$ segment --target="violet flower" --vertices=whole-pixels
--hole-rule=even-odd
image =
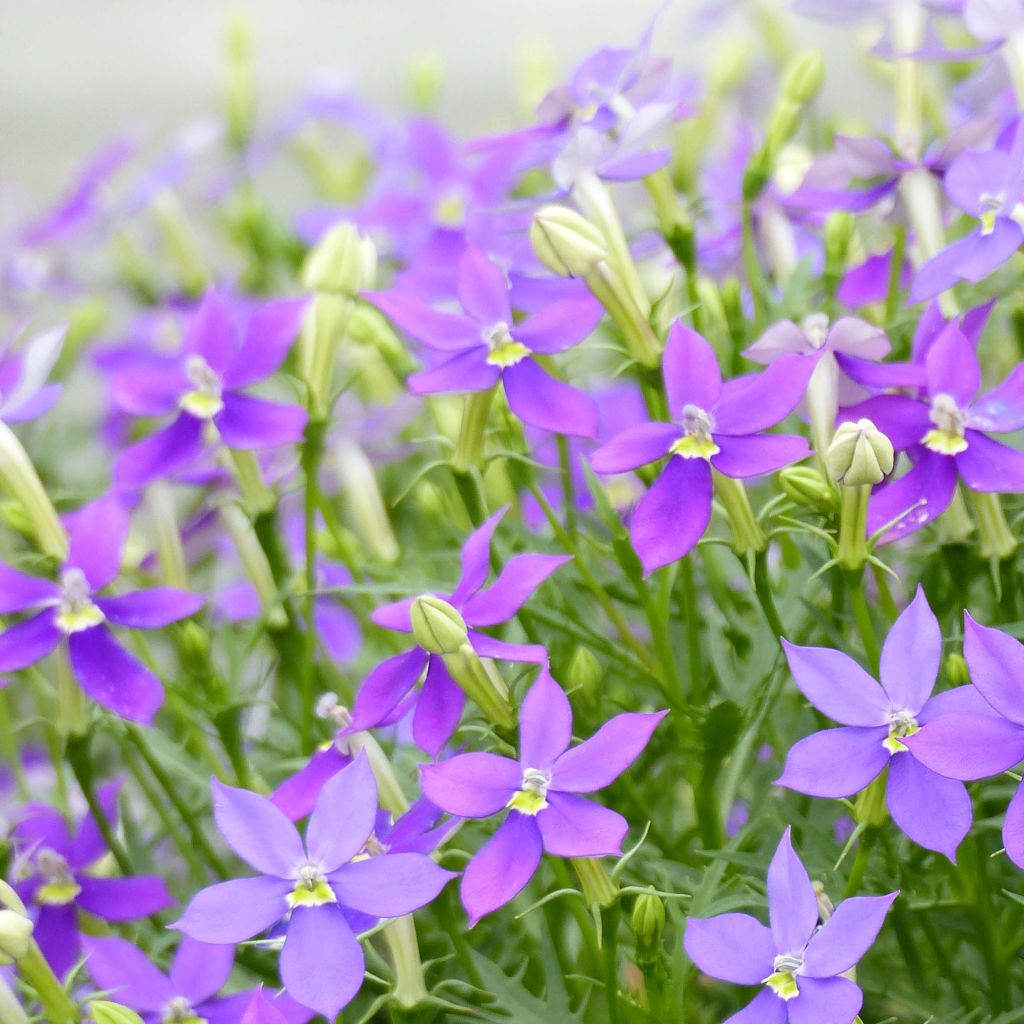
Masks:
[[[162,879],[152,874],[129,877],[105,877],[91,873],[95,865],[109,852],[93,814],[86,814],[73,834],[61,813],[42,804],[31,804],[12,832],[16,853],[14,864],[15,888],[28,907],[34,908],[35,925],[34,936],[54,972],[61,977],[73,966],[81,954],[81,935],[78,923],[78,909],[109,922],[129,921],[159,912],[174,903]],[[96,796],[107,820],[117,828],[119,781],[100,786]]]
[[[53,406],[61,392],[61,384],[46,384],[47,379],[60,355],[64,340],[65,328],[57,328],[36,336],[20,349],[7,349],[0,358],[0,420],[10,424],[34,419],[44,414]]]
[[[855,897],[842,901],[828,918],[822,922],[817,895],[802,862],[793,849],[788,827],[770,864],[767,877],[770,929],[748,914],[728,913],[709,918],[688,917],[684,938],[684,950],[697,967],[709,976],[735,984],[765,986],[747,1007],[730,1017],[726,1024],[844,1024],[852,1024],[862,1005],[863,994],[855,983],[842,975],[854,967],[873,943],[898,892],[876,897]]]
[[[377,855],[365,848],[377,816],[377,787],[365,753],[323,787],[306,829],[305,842],[283,813],[265,797],[213,781],[214,818],[230,848],[261,874],[216,884],[198,892],[175,927],[196,940],[217,944],[233,944],[247,940],[286,919],[280,965],[283,984],[294,999],[331,1019],[355,996],[362,984],[365,969],[363,951],[346,916],[350,912],[382,919],[406,915],[434,899],[452,875],[419,853],[392,853]]]
[[[921,764],[951,779],[972,780],[998,775],[1024,760],[1024,646],[1016,639],[997,629],[983,626],[965,612],[964,653],[973,686],[982,699],[975,708],[954,708],[927,724],[906,742]],[[1019,786],[1006,812],[1003,828],[1003,841],[1007,854],[1018,867],[1024,869],[1024,788]]]
[[[74,676],[87,694],[108,710],[130,720],[148,723],[163,701],[163,688],[158,678],[118,643],[107,624],[133,629],[158,629],[195,614],[203,604],[203,597],[165,586],[109,596],[99,595],[117,577],[129,529],[129,515],[112,492],[77,511],[67,522],[71,550],[56,582],[26,575],[0,563],[0,614],[30,613],[0,633],[0,672],[11,672],[36,663],[65,642]]]
[[[305,299],[276,300],[256,308],[249,317],[243,339],[236,329],[232,308],[220,293],[209,291],[188,325],[184,348],[179,358],[155,360],[148,369],[136,367],[114,378],[111,388],[115,404],[136,416],[164,416],[177,412],[174,422],[120,454],[115,467],[115,479],[121,488],[136,488],[180,470],[194,461],[203,451],[208,425],[228,448],[243,450],[268,448],[295,442],[302,438],[307,415],[298,407],[251,396],[243,390],[276,372],[298,333]]]
[[[497,511],[468,537],[462,549],[460,577],[452,593],[435,595],[449,603],[463,618],[468,627],[467,642],[480,657],[538,664],[547,661],[547,652],[539,645],[509,643],[480,633],[478,629],[497,625],[513,617],[539,586],[561,565],[572,559],[568,556],[529,553],[512,556],[496,580],[488,588],[484,586],[490,571],[490,539],[507,508]],[[465,693],[451,677],[441,656],[430,654],[418,647],[383,661],[363,681],[353,706],[350,733],[397,721],[409,710],[408,697],[426,669],[423,685],[418,697],[413,722],[413,738],[422,749],[435,756],[457,728],[465,702]],[[377,625],[405,633],[411,633],[410,608],[416,597],[380,607],[370,617]]]
[[[633,512],[630,529],[633,545],[642,562],[645,575],[686,555],[702,536],[712,516],[713,470],[728,477],[743,478],[769,473],[808,455],[807,440],[793,435],[760,435],[791,412],[802,396],[813,365],[797,354],[780,358],[764,372],[723,382],[713,349],[700,335],[677,321],[670,333],[663,356],[663,372],[671,422],[648,422],[629,428],[597,450],[590,459],[596,472],[603,474],[621,473],[668,456],[667,464]]]
[[[250,989],[218,998],[217,994],[227,982],[234,964],[234,949],[230,946],[208,945],[184,936],[174,956],[167,974],[162,972],[136,947],[124,939],[113,937],[87,937],[84,942],[87,968],[97,986],[109,992],[111,998],[139,1013],[146,1024],[167,1024],[171,1022],[217,1024],[236,1024],[259,990]],[[271,1005],[287,1024],[305,1024],[313,1015],[313,1011],[299,1005],[285,993],[272,1000]]]
[[[942,652],[942,633],[920,587],[913,601],[896,620],[882,647],[879,684],[844,652],[824,648],[801,647],[782,641],[793,677],[800,690],[816,709],[841,723],[843,728],[820,731],[797,742],[788,754],[785,769],[777,784],[811,796],[841,798],[863,790],[887,768],[886,802],[895,824],[916,843],[945,855],[955,862],[955,851],[972,825],[971,801],[964,786],[925,767],[903,740],[948,709],[977,707],[978,701],[972,687],[964,686],[932,697]]]
[[[605,788],[637,758],[666,712],[620,714],[606,723],[595,735],[571,750],[572,714],[569,700],[544,667],[520,708],[520,755],[518,761],[485,752],[466,753],[421,768],[423,793],[441,809],[466,818],[486,818],[507,810],[503,823],[467,866],[461,884],[461,897],[473,926],[484,916],[507,904],[524,888],[537,869],[543,852],[560,857],[597,857],[618,855],[629,824],[620,814],[579,796]]]
[[[533,357],[561,352],[583,340],[593,331],[603,314],[600,305],[588,296],[555,302],[518,324],[513,319],[508,283],[502,270],[475,246],[468,246],[459,261],[457,293],[463,313],[437,311],[413,296],[393,291],[367,293],[367,298],[380,308],[395,324],[428,347],[443,354],[443,362],[409,377],[409,387],[415,394],[486,391],[501,381],[511,410],[525,422],[537,427],[568,435],[594,436],[597,426],[597,407],[588,395],[550,376]]]
[[[889,438],[896,450],[908,451],[915,464],[908,473],[877,488],[870,498],[867,527],[870,535],[902,516],[882,537],[883,544],[896,540],[934,520],[951,503],[959,477],[965,486],[977,492],[1016,493],[1024,490],[1024,453],[992,440],[987,432],[1008,433],[1024,427],[1024,365],[1018,365],[1000,386],[976,398],[982,380],[976,354],[960,327],[953,320],[929,346],[924,361],[926,402],[895,393],[877,396],[842,411],[842,420],[869,419]]]

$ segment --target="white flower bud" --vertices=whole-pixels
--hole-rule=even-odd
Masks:
[[[33,923],[27,916],[12,909],[1,909],[0,914],[0,965],[12,964],[25,956],[29,949],[34,928]]]
[[[409,608],[413,635],[417,643],[427,652],[444,655],[457,652],[467,641],[467,626],[459,612],[443,599],[428,594],[418,597]]]
[[[878,483],[893,470],[894,454],[892,443],[869,419],[862,419],[855,422],[847,422],[840,425],[826,453],[826,464],[830,474],[840,484],[847,487],[870,486]]]
[[[548,269],[562,277],[584,277],[608,256],[604,238],[600,230],[577,212],[567,207],[551,204],[541,208],[534,216],[530,229],[531,244],[537,257]]]
[[[332,292],[352,297],[375,283],[377,269],[377,255],[375,245],[371,239],[360,234],[356,227],[348,222],[343,222],[332,227],[308,254],[302,270],[302,283],[307,290],[321,292]]]

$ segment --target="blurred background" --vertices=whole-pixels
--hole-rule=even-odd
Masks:
[[[561,75],[599,45],[632,45],[659,4],[652,2],[629,3],[618,0],[234,0],[32,0],[0,0],[0,180],[39,201],[53,199],[84,160],[114,134],[128,128],[163,137],[217,107],[221,99],[226,23],[233,12],[245,12],[254,29],[257,85],[263,113],[278,111],[316,74],[329,70],[352,82],[367,99],[397,113],[406,104],[412,66],[436,60],[444,73],[439,115],[456,130],[467,134],[522,121],[525,68],[549,64],[551,75]],[[742,0],[669,0],[658,25],[657,48],[676,57],[680,67],[707,59],[712,43],[740,31],[759,43],[753,3]],[[833,29],[789,16],[783,0],[768,0],[759,6],[778,18],[797,42],[821,45],[829,55],[828,101],[848,102],[859,47],[849,26]],[[853,107],[861,108],[866,100],[859,94]]]

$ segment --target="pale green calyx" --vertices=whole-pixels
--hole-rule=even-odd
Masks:
[[[826,453],[825,459],[828,470],[837,483],[845,487],[871,486],[878,483],[892,471],[894,463],[894,449],[888,438],[868,419],[861,419],[855,422],[848,422],[840,425]]]
[[[17,961],[26,955],[29,949],[34,928],[33,922],[24,914],[12,909],[1,909],[0,914],[0,965],[8,965]]]
[[[535,255],[549,269],[562,277],[585,277],[599,264],[606,259],[608,254],[604,237],[598,228],[576,211],[556,204],[550,204],[541,208],[534,216],[530,229],[530,239]]]
[[[307,290],[319,292],[331,292],[351,297],[374,285],[377,271],[377,253],[373,240],[360,234],[356,226],[348,221],[335,226],[320,240],[307,257],[302,270],[302,283]]]
[[[837,504],[836,495],[833,489],[823,476],[816,468],[809,466],[791,466],[783,469],[778,475],[778,481],[781,488],[790,499],[799,504],[823,512],[835,511]]]
[[[459,612],[446,601],[436,596],[427,594],[416,598],[410,609],[410,616],[413,636],[421,648],[430,653],[442,655],[456,653],[467,641],[467,626]]]

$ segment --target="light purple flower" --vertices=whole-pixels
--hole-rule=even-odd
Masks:
[[[590,459],[595,470],[602,474],[622,473],[668,456],[666,467],[633,511],[630,527],[632,541],[646,574],[683,557],[697,543],[710,521],[713,495],[712,469],[728,477],[745,478],[769,473],[808,455],[806,439],[790,435],[763,435],[759,433],[783,419],[800,401],[814,364],[797,355],[786,355],[762,373],[723,382],[713,349],[699,334],[677,322],[670,332],[662,360],[670,423],[648,422],[629,428],[597,450]]]
[[[529,425],[568,435],[594,436],[597,426],[597,409],[591,397],[549,375],[533,357],[559,353],[585,339],[595,328],[602,315],[601,307],[589,295],[554,302],[520,323],[514,322],[508,284],[503,271],[475,246],[468,246],[459,261],[457,293],[463,312],[455,313],[434,309],[413,296],[396,291],[368,293],[367,298],[380,308],[397,326],[442,356],[440,363],[409,377],[409,388],[417,394],[484,391],[501,382],[511,410]]]
[[[81,935],[78,922],[78,909],[110,922],[131,921],[163,910],[174,902],[162,879],[156,876],[108,877],[89,872],[109,851],[94,817],[89,812],[72,833],[63,815],[45,805],[31,804],[12,832],[16,853],[13,869],[16,890],[27,906],[34,909],[35,926],[34,937],[55,973],[61,978],[74,964],[81,954]],[[119,781],[100,786],[96,796],[107,820],[117,828]]]
[[[667,712],[622,714],[608,721],[593,737],[571,749],[572,713],[568,699],[545,667],[524,699],[520,712],[520,753],[518,761],[485,752],[466,753],[421,768],[424,794],[441,809],[466,818],[485,818],[507,811],[503,823],[465,869],[460,894],[472,925],[510,901],[523,889],[537,869],[543,852],[560,857],[596,857],[617,855],[629,826],[620,814],[579,796],[605,788],[641,754],[653,731]]]
[[[7,423],[17,423],[37,418],[45,413],[53,406],[61,392],[61,384],[47,384],[47,379],[61,353],[65,334],[65,328],[57,328],[36,336],[19,349],[8,348],[0,358],[0,420]]]
[[[724,1024],[832,1024],[851,1024],[861,1009],[863,996],[856,984],[842,976],[860,960],[873,943],[898,892],[878,897],[855,897],[842,901],[824,923],[821,919],[817,897],[806,870],[792,847],[790,832],[787,828],[772,860],[767,877],[770,929],[749,914],[728,913],[709,918],[688,917],[684,938],[684,949],[697,968],[714,978],[744,986],[765,985],[749,1005],[729,1018]]]
[[[111,493],[85,506],[67,520],[71,548],[58,582],[26,575],[0,563],[0,614],[31,613],[0,633],[0,672],[11,672],[36,663],[65,642],[74,676],[87,694],[107,709],[129,720],[149,722],[163,701],[163,688],[158,678],[116,641],[107,624],[133,629],[158,629],[195,614],[203,604],[203,597],[173,588],[160,587],[110,596],[99,594],[117,578],[129,528],[129,516],[116,495]]]
[[[568,556],[527,553],[513,556],[490,587],[484,587],[490,571],[490,546],[492,535],[507,509],[500,509],[468,537],[462,549],[460,578],[451,594],[438,594],[461,614],[469,628],[468,642],[480,657],[538,664],[547,661],[547,652],[540,645],[508,643],[478,631],[502,623],[513,617],[539,586],[559,567],[572,559]],[[451,736],[460,721],[466,695],[450,675],[442,658],[417,647],[381,662],[364,680],[355,699],[349,733],[395,722],[407,713],[414,688],[426,669],[413,720],[413,736],[420,748],[435,756]],[[405,633],[411,633],[410,609],[415,597],[377,608],[370,618],[379,626]]]
[[[976,707],[980,703],[972,687],[965,686],[932,697],[942,652],[942,633],[920,587],[913,601],[895,622],[883,645],[879,684],[845,653],[827,648],[801,647],[782,641],[790,668],[799,689],[817,710],[841,723],[842,728],[824,730],[798,741],[789,752],[784,771],[777,784],[812,796],[842,798],[863,790],[887,768],[886,801],[893,820],[912,840],[955,861],[956,849],[972,825],[971,801],[963,785],[931,771],[917,759],[904,740],[945,710]]]
[[[280,965],[283,984],[294,999],[331,1019],[356,995],[363,981],[365,956],[346,915],[353,912],[358,920],[404,916],[434,899],[452,875],[419,853],[376,854],[366,846],[374,828],[378,809],[376,784],[365,753],[322,788],[302,839],[286,816],[265,797],[213,781],[214,818],[219,829],[234,852],[261,874],[214,885],[198,892],[175,927],[196,940],[216,944],[234,944],[247,940],[286,919]]]

